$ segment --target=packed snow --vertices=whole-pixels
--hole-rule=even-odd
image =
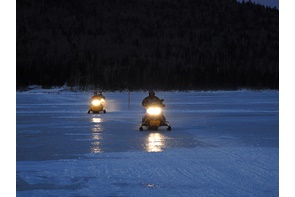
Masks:
[[[147,96],[147,92],[105,92],[107,113],[93,114],[87,114],[88,107],[92,92],[72,92],[62,89],[55,89],[47,90],[33,88],[27,92],[16,92],[16,196],[268,196],[279,196],[279,92],[270,90],[260,91],[242,90],[238,91],[218,91],[156,92],[156,95],[165,100],[164,114],[172,127],[172,131],[167,131],[165,126],[155,131],[139,131],[139,124],[145,111],[141,104],[142,99]]]

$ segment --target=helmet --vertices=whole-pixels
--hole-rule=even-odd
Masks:
[[[152,90],[151,90],[147,93],[151,96],[151,95],[154,96],[155,96],[155,92]]]

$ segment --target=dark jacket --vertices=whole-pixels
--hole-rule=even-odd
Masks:
[[[158,105],[163,108],[166,106],[163,104],[161,98],[160,100],[157,96],[153,96],[151,95],[149,96],[148,96],[145,98],[144,99],[142,102],[142,106],[144,107],[148,107],[149,105],[153,103]]]

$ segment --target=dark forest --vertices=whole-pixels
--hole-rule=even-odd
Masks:
[[[93,87],[105,90],[144,90],[148,89],[167,90],[211,90],[248,88],[253,89],[279,89],[279,9],[267,7],[250,2],[239,3],[235,0],[86,0],[16,0],[16,89],[24,88],[30,85],[40,85],[47,87],[67,85],[83,88]]]

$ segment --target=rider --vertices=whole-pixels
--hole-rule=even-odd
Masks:
[[[155,92],[152,90],[151,90],[147,93],[150,95],[145,98],[144,99],[142,102],[142,106],[146,108],[146,106],[147,108],[149,104],[154,103],[159,104],[161,108],[164,108],[165,106],[163,103],[163,99],[159,99],[156,95],[155,97]]]
[[[148,92],[149,96],[145,97],[142,102],[142,106],[146,108],[151,104],[153,103],[157,104],[162,108],[166,107],[165,106],[165,104],[163,104],[164,99],[159,99],[156,95],[155,97],[155,92],[152,90],[151,90]],[[166,119],[162,112],[161,114],[162,120],[162,121],[166,122]],[[144,122],[148,116],[146,113],[142,119],[142,122]]]
[[[98,94],[95,90],[94,94],[91,99],[97,98],[98,99],[105,99],[105,97],[102,93],[102,91],[99,91]]]

